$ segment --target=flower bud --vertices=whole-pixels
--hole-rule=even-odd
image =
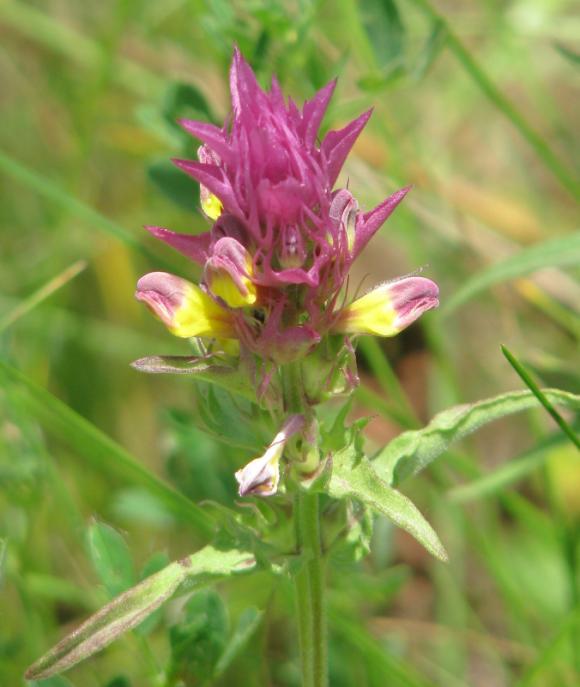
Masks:
[[[225,237],[217,241],[213,249],[212,254],[206,263],[204,274],[205,282],[212,293],[223,300],[229,307],[238,308],[254,304],[257,299],[257,289],[251,278],[253,268],[251,256],[241,243],[233,238]]]
[[[138,281],[136,295],[137,299],[144,302],[174,335],[185,338],[200,336],[208,336],[222,338],[236,338],[231,314],[219,305],[207,294],[194,284],[174,275],[162,272],[154,272],[145,275]]]
[[[280,477],[280,468],[279,463],[287,443],[295,434],[302,430],[305,418],[301,415],[292,415],[287,419],[282,428],[263,455],[253,460],[235,474],[239,487],[238,492],[240,496],[270,496],[276,493]]]
[[[346,189],[341,189],[334,194],[329,212],[331,220],[339,227],[341,233],[345,236],[349,253],[354,249],[356,238],[356,223],[358,212],[358,203],[352,194]]]
[[[381,285],[340,311],[332,332],[354,334],[366,334],[382,336],[394,336],[411,324],[425,312],[438,306],[438,286],[432,281],[422,277],[408,277]]]

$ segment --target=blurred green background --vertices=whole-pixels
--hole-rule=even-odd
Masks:
[[[230,503],[235,497],[233,471],[249,458],[244,449],[228,446],[200,428],[189,379],[139,375],[128,363],[147,354],[187,352],[187,343],[173,338],[132,298],[136,280],[143,272],[167,268],[194,279],[194,268],[141,230],[147,223],[195,233],[204,229],[195,185],[168,163],[170,157],[194,155],[196,144],[174,125],[179,115],[221,122],[228,112],[227,67],[236,41],[265,84],[274,71],[288,94],[300,101],[337,75],[340,83],[323,126],[335,129],[371,105],[375,112],[344,171],[344,180],[366,210],[398,187],[412,183],[415,188],[357,264],[352,280],[368,285],[421,268],[441,285],[441,307],[394,341],[362,342],[359,358],[363,383],[354,414],[372,414],[367,444],[378,447],[404,429],[419,426],[444,407],[523,387],[499,351],[500,342],[509,346],[544,385],[580,391],[579,245],[574,164],[578,159],[577,119],[580,19],[571,0],[478,1],[368,0],[229,2],[223,0],[0,1],[0,219],[0,345],[2,361],[22,371],[26,379],[0,369],[0,685],[22,685],[24,668],[110,596],[161,564],[195,550],[201,540],[185,517],[169,509],[149,482],[155,473],[191,499]],[[437,529],[452,558],[448,566],[433,561],[411,538],[378,520],[371,555],[360,563],[334,560],[330,598],[331,686],[561,686],[578,684],[580,463],[574,447],[563,439],[547,415],[539,410],[493,424],[405,487]],[[249,603],[268,612],[218,684],[297,686],[298,677],[290,590],[257,577],[229,582],[206,602],[215,626],[199,627],[198,655],[210,656],[229,612],[232,628]],[[165,624],[176,622],[177,608],[170,607],[164,623],[129,636],[67,675],[42,684],[121,687],[158,685],[159,669],[171,659]],[[94,545],[95,531],[108,531],[119,563],[116,589],[104,588]],[[128,452],[145,468],[140,471],[125,461]]]

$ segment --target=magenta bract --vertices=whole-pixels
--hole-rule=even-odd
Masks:
[[[278,363],[302,356],[312,349],[332,327],[337,318],[337,300],[351,264],[407,193],[408,187],[393,194],[372,211],[363,213],[349,190],[333,188],[349,152],[370,116],[370,109],[338,131],[330,131],[319,143],[318,132],[336,84],[333,80],[300,108],[291,99],[285,100],[277,80],[273,78],[269,92],[261,89],[248,63],[235,48],[230,74],[232,115],[222,128],[205,122],[181,120],[184,129],[202,142],[197,161],[175,160],[175,164],[200,183],[202,212],[214,223],[211,230],[200,236],[189,236],[158,227],[147,227],[150,232],[204,267],[204,289],[220,306],[231,310],[234,329],[243,346]]]

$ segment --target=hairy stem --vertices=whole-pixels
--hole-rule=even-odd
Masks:
[[[303,687],[327,687],[327,646],[325,596],[325,564],[322,555],[320,529],[319,494],[299,493],[296,498],[295,507],[296,528],[300,552],[303,557],[302,567],[295,578],[296,606],[297,604]]]
[[[301,662],[302,683],[303,687],[327,687],[328,682],[327,669],[327,643],[325,597],[325,563],[322,552],[319,495],[298,490],[294,504],[294,523],[296,535],[297,548],[302,558],[301,567],[294,579]],[[285,412],[306,413],[300,363],[291,363],[282,370]]]

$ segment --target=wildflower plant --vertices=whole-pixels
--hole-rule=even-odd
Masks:
[[[347,425],[349,398],[358,384],[355,349],[359,335],[394,336],[438,304],[437,284],[421,276],[407,276],[384,282],[363,293],[347,278],[353,262],[407,194],[408,188],[395,192],[372,210],[362,209],[350,189],[335,187],[342,166],[372,112],[367,111],[341,129],[317,136],[336,83],[329,83],[301,107],[284,97],[275,77],[269,90],[263,90],[239,50],[235,50],[230,72],[231,115],[222,128],[201,121],[181,120],[183,128],[201,142],[197,160],[175,160],[176,165],[200,183],[200,206],[210,230],[195,236],[152,225],[147,230],[201,266],[200,283],[165,272],[148,273],[138,281],[136,295],[174,335],[191,341],[191,356],[154,356],[135,361],[134,367],[147,372],[188,374],[200,385],[200,413],[205,402],[239,408],[239,422],[249,423],[268,439],[258,452],[235,472],[241,502],[253,498],[256,508],[204,506],[211,519],[211,543],[127,590],[31,667],[28,676],[37,680],[68,668],[137,625],[174,594],[227,576],[261,570],[293,579],[303,685],[320,687],[327,683],[325,589],[328,552],[345,545],[356,559],[368,551],[372,512],[382,514],[415,537],[435,556],[444,561],[447,555],[435,532],[408,498],[394,488],[397,476],[387,460],[371,461],[364,452],[363,420]]]

